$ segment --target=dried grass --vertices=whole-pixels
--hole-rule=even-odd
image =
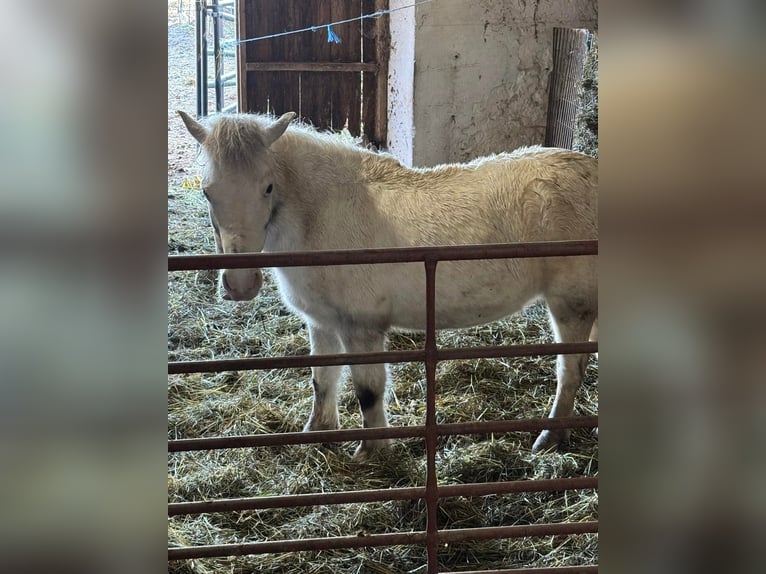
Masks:
[[[363,465],[350,461],[354,443],[328,447],[314,445],[174,453],[169,455],[168,486],[170,502],[424,485],[425,475],[423,439],[404,439]],[[299,355],[310,352],[303,322],[285,310],[267,273],[262,293],[254,302],[234,303],[218,299],[214,272],[169,273],[168,292],[169,359],[175,361],[247,356]],[[311,409],[310,369],[283,370],[170,376],[168,388],[168,437],[172,438],[300,431]],[[426,526],[424,501],[399,501],[382,503],[294,508],[169,518],[168,544],[177,546],[420,530]],[[555,387],[555,358],[554,357],[446,362],[439,365],[438,420],[448,422],[543,416],[550,408]],[[441,438],[437,458],[439,481],[445,484],[598,475],[598,439],[589,431],[573,431],[572,446],[563,452],[532,456],[530,451],[533,435],[527,433]],[[388,548],[261,555],[232,558],[169,562],[170,573],[247,572],[291,574],[424,572],[425,550],[420,545]],[[439,508],[439,527],[449,528],[596,520],[598,495],[590,490],[444,499]],[[439,550],[442,566],[453,570],[585,564],[597,561],[596,535],[454,543]],[[473,329],[440,332],[438,342],[444,346],[471,346],[552,341],[544,309],[536,305],[512,319]],[[169,253],[214,252],[203,199],[193,185],[169,191]],[[424,423],[425,373],[421,364],[391,365],[392,382],[389,394],[389,411],[392,425],[418,425]],[[597,363],[593,358],[578,396],[578,413],[593,414],[597,411]],[[346,384],[340,403],[342,427],[357,428],[361,423],[352,389]],[[422,334],[394,333],[389,340],[390,349],[410,349],[423,346]]]

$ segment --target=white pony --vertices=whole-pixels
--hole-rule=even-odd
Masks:
[[[214,116],[206,127],[179,111],[188,130],[200,144],[207,160],[202,185],[208,201],[218,252],[231,253],[495,243],[597,238],[597,161],[585,155],[562,149],[531,147],[457,164],[424,169],[407,169],[390,155],[372,152],[306,126],[288,126],[296,114],[288,112],[277,119],[262,115],[239,114]],[[388,264],[349,266],[277,268],[278,288],[286,305],[306,320],[313,354],[383,351],[389,329],[422,330],[425,326],[425,275],[422,265]],[[597,317],[597,277],[595,256],[505,260],[443,262],[438,265],[436,300],[437,329],[469,327],[500,319],[541,298],[546,301],[557,342],[585,341]],[[384,365],[353,365],[351,372],[365,427],[386,427],[385,392],[388,373]],[[314,404],[305,431],[339,428],[337,390],[342,367],[313,367]],[[575,394],[582,380],[588,355],[558,355],[557,367],[558,386],[550,417],[572,415]],[[263,284],[260,269],[225,269],[219,278],[227,300],[251,300]],[[533,445],[534,452],[554,447],[570,436],[567,430],[544,430]],[[358,459],[391,441],[367,439],[356,449]]]

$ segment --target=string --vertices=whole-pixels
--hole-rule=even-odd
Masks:
[[[332,25],[327,25],[327,32],[328,36],[327,41],[329,43],[341,43],[341,39],[332,29]]]
[[[333,26],[359,21],[366,19],[375,18],[395,12],[399,10],[416,7],[434,1],[432,0],[422,0],[414,3],[396,8],[384,10],[380,10],[373,13],[361,15],[361,16],[333,22],[321,25],[316,25],[301,29],[293,30],[262,36],[225,42],[228,48],[244,43],[276,38],[299,33],[309,32],[315,32],[323,29],[327,30],[328,36],[327,41],[333,43],[340,43],[341,39],[332,29]]]

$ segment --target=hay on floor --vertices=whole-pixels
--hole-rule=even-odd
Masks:
[[[355,444],[343,444],[331,448],[315,445],[173,453],[169,455],[168,482],[169,502],[239,497],[418,486],[425,482],[425,448],[422,439],[405,439],[363,465],[350,461]],[[168,274],[168,354],[172,361],[251,356],[299,355],[310,352],[305,325],[283,308],[269,273],[258,299],[240,304],[220,300],[214,272],[180,272]],[[299,431],[311,411],[310,369],[283,370],[170,376],[168,388],[168,437],[176,438]],[[397,501],[371,504],[323,506],[174,517],[168,521],[169,546],[181,546],[420,530],[426,526],[424,501]],[[555,385],[555,357],[444,362],[438,366],[438,415],[440,423],[544,416],[551,406]],[[598,475],[598,440],[591,430],[573,431],[571,446],[563,452],[534,456],[529,452],[534,437],[530,432],[441,438],[436,463],[442,484]],[[425,549],[419,545],[356,550],[308,552],[169,562],[170,573],[256,572],[290,574],[424,572]],[[438,508],[441,529],[597,519],[598,496],[593,490],[444,499]],[[455,570],[587,564],[597,562],[597,535],[452,543],[438,551],[442,568]],[[215,251],[203,198],[193,186],[169,190],[169,253],[201,253]],[[470,346],[552,341],[544,308],[535,305],[514,318],[473,329],[440,332],[438,343],[443,346]],[[392,426],[424,424],[426,375],[421,364],[392,364],[388,406]],[[592,358],[576,402],[579,415],[597,413],[597,362]],[[340,398],[341,426],[354,429],[362,424],[352,388],[346,383]],[[389,340],[391,350],[423,347],[422,334],[396,333]]]

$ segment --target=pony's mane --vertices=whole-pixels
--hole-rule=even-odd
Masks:
[[[264,137],[264,130],[267,126],[266,116],[261,116],[246,114],[222,114],[209,117],[209,130],[204,148],[211,159],[217,163],[227,166],[239,166],[248,165],[252,162],[256,152],[265,150]]]
[[[257,153],[266,151],[264,132],[277,118],[264,114],[222,114],[209,117],[209,134],[204,146],[208,155],[216,162],[229,166],[241,166],[250,164]],[[290,139],[300,140],[302,144],[317,144],[323,147],[365,153],[373,153],[360,146],[358,141],[352,137],[330,132],[323,132],[311,125],[293,121],[283,137]]]

